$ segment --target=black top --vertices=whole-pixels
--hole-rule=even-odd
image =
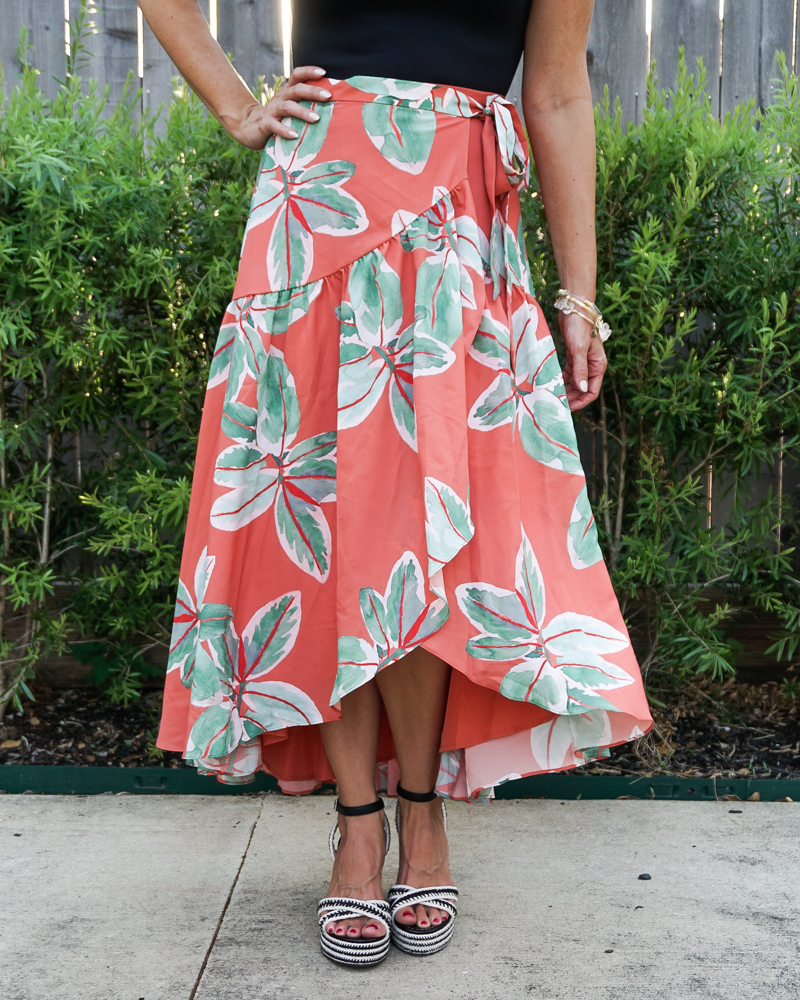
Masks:
[[[293,0],[292,58],[295,66],[314,65],[324,68],[329,77],[342,80],[357,74],[448,85],[504,94],[508,91],[521,56],[531,0],[394,0]]]

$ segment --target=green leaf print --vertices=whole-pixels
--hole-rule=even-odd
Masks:
[[[496,427],[512,423],[516,416],[516,391],[509,374],[501,373],[477,399],[468,416],[468,426],[473,429],[483,431],[490,431]]]
[[[221,420],[221,429],[231,439],[242,442],[253,442],[256,437],[256,410],[245,404],[231,401],[224,404]]]
[[[257,297],[264,310],[265,329],[267,333],[276,336],[287,332],[288,328],[308,313],[311,305],[318,296],[322,287],[322,281],[319,280],[300,287],[272,292]]]
[[[242,633],[241,644],[249,671],[261,675],[272,669],[286,657],[293,647],[299,631],[301,616],[301,596],[299,591],[287,593],[258,610],[250,620]]]
[[[430,374],[449,368],[455,361],[456,354],[446,345],[423,333],[416,332],[413,336],[412,349],[409,367],[413,367],[414,374],[420,376]]]
[[[399,276],[388,264],[380,251],[373,251],[352,264],[348,281],[349,302],[343,303],[339,310],[341,327],[340,350],[340,374],[338,386],[338,427],[342,429],[358,426],[372,412],[382,396],[386,385],[390,385],[389,398],[393,421],[402,439],[416,451],[413,397],[414,332],[413,324],[398,334],[402,319],[403,306]]]
[[[377,405],[391,376],[391,368],[384,353],[365,344],[340,341],[340,372],[337,401],[338,407],[337,426],[341,430],[357,426],[365,420]]]
[[[356,636],[344,636],[339,639],[339,667],[330,704],[335,704],[344,696],[372,677],[379,670],[401,658],[440,629],[449,616],[449,610],[444,600],[438,599],[429,604],[425,604],[425,593],[421,566],[413,552],[406,551],[392,569],[386,590],[383,595],[369,587],[362,588],[359,595],[362,617],[373,643]]]
[[[583,475],[572,418],[567,404],[559,399],[552,391],[535,386],[532,392],[523,394],[518,402],[518,411],[520,439],[526,452],[534,459],[549,467],[575,475]]]
[[[335,706],[343,696],[353,691],[374,677],[379,667],[379,657],[375,647],[364,640],[353,636],[341,636],[338,641],[338,670],[330,703]]]
[[[195,666],[190,680],[191,702],[195,705],[206,706],[217,703],[227,688],[227,679],[232,676],[232,651],[235,647],[235,639],[231,631],[230,624],[224,633],[207,639],[198,644]]]
[[[505,259],[505,223],[500,212],[496,210],[492,220],[489,239],[490,249],[490,272],[493,288],[493,299],[497,299],[501,290],[501,282],[507,279]]]
[[[534,625],[539,629],[546,616],[546,599],[543,575],[530,542],[522,527],[521,532],[521,544],[517,554],[515,566],[515,590],[521,597],[533,620]]]
[[[362,111],[363,124],[369,138],[385,159],[396,168],[412,174],[419,174],[425,168],[434,142],[436,129],[436,116],[432,113],[386,103],[364,103]]]
[[[200,640],[215,638],[223,634],[232,618],[232,611],[229,606],[217,603],[206,603],[201,606],[198,615],[198,624],[199,630],[198,635]]]
[[[472,357],[487,367],[500,371],[510,371],[511,336],[508,327],[494,319],[487,309],[483,314],[469,352]]]
[[[299,688],[289,683],[277,681],[250,681],[242,697],[242,706],[241,713],[246,733],[252,725],[252,735],[283,729],[291,726],[316,725],[323,721],[322,716],[313,700]]]
[[[237,744],[238,740],[237,727],[231,713],[225,704],[211,705],[199,716],[192,727],[187,742],[186,759],[195,759],[209,757],[223,757],[230,753]]]
[[[561,612],[547,621],[544,579],[530,542],[523,531],[515,568],[515,591],[508,591],[486,583],[462,584],[456,591],[460,609],[479,631],[479,635],[468,642],[466,651],[475,658],[490,660],[522,660],[510,668],[501,683],[501,693],[510,699],[531,702],[559,715],[583,714],[588,709],[618,710],[598,692],[632,684],[634,679],[619,666],[605,659],[603,654],[618,652],[629,647],[628,637],[602,620],[575,612]]]
[[[279,540],[285,552],[296,565],[322,583],[327,579],[330,567],[331,531],[324,513],[316,502],[290,481],[284,480],[276,501],[275,516]]]
[[[359,340],[371,347],[387,343],[399,331],[403,314],[403,303],[400,277],[385,259],[384,255],[377,249],[356,260],[351,266],[348,281],[348,294]]]
[[[205,595],[215,564],[215,556],[208,556],[207,546],[200,555],[194,572],[194,598],[184,582],[179,580],[169,652],[168,671],[178,669],[184,686],[190,686],[195,662],[197,644],[200,639],[216,637],[224,632],[232,616],[232,610],[226,605],[204,602]]]
[[[426,536],[429,561],[428,576],[432,576],[454,557],[473,538],[474,528],[468,506],[451,487],[432,477],[425,477]]]
[[[506,223],[503,223],[503,236],[506,279],[510,285],[520,287],[527,293],[532,295],[532,286],[525,247],[521,217],[517,233]]]
[[[192,704],[206,707],[191,729],[186,758],[197,760],[225,756],[237,746],[252,740],[262,733],[284,728],[289,725],[317,724],[322,721],[321,714],[307,694],[289,683],[266,680],[268,675],[293,649],[301,623],[301,597],[299,592],[289,592],[256,611],[239,637],[232,621],[224,636],[202,642],[202,670],[200,655],[192,689]]]
[[[366,627],[377,647],[384,649],[388,649],[391,643],[386,621],[387,613],[383,597],[370,587],[360,590],[359,598],[362,615]]]
[[[579,493],[572,510],[567,536],[567,548],[572,566],[577,569],[585,569],[601,561],[603,557],[599,545],[597,537],[597,530],[586,486],[584,485]]]
[[[475,360],[502,373],[473,403],[467,423],[473,429],[489,431],[508,422],[515,413],[523,448],[532,458],[550,467],[576,475],[583,475],[574,428],[554,343],[550,335],[537,339],[538,312],[534,304],[526,300],[513,314],[511,331],[485,311],[470,353]]]
[[[292,443],[298,431],[300,422],[300,411],[294,378],[284,360],[282,353],[273,347],[270,351],[263,374],[258,383],[257,396],[259,419],[257,425],[257,440],[259,448],[264,452],[278,456],[282,455]]]
[[[348,160],[334,160],[318,163],[313,162],[323,146],[334,105],[300,102],[316,109],[321,118],[317,123],[298,122],[299,137],[293,140],[275,137],[268,142],[252,202],[245,240],[252,229],[275,216],[267,251],[267,272],[272,286],[282,289],[305,285],[313,265],[313,237],[315,232],[336,236],[363,231],[369,225],[362,205],[342,187],[353,175],[356,166]]]
[[[209,366],[209,377],[207,385],[207,390],[225,382],[229,373],[235,338],[235,327],[231,324],[226,324],[221,327],[217,340],[214,353]]]
[[[541,769],[558,769],[566,765],[577,763],[574,759],[575,753],[608,744],[612,738],[610,723],[607,711],[601,710],[590,710],[580,715],[562,716],[534,728],[531,732],[531,750]]]
[[[305,219],[298,219],[296,215],[285,206],[280,209],[280,213],[273,228],[267,251],[267,271],[270,284],[279,287],[296,287],[307,283],[313,264],[313,234]]]
[[[387,97],[406,102],[406,106],[417,106],[426,102],[432,107],[431,97],[434,85],[390,78],[380,78],[357,75],[348,78],[347,83],[359,90],[382,97]]]
[[[320,116],[318,121],[312,123],[301,119],[291,118],[292,126],[299,133],[297,138],[293,139],[275,135],[273,144],[272,139],[268,141],[267,148],[271,148],[274,164],[287,170],[293,170],[310,165],[322,149],[334,110],[334,104],[325,102],[299,101],[300,105],[314,111]]]
[[[460,280],[462,303],[471,310],[476,308],[473,279],[467,268],[475,272],[481,281],[485,275],[490,274],[490,253],[488,240],[474,219],[469,216],[460,216],[455,219],[455,228],[457,235],[457,249],[460,268]]]

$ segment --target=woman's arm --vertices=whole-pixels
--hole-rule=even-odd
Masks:
[[[324,69],[317,67],[302,67],[295,69],[290,80],[280,89],[266,106],[261,106],[232,66],[216,40],[211,36],[208,25],[196,0],[139,0],[139,5],[149,25],[181,74],[211,113],[234,138],[249,148],[262,149],[272,133],[293,139],[298,135],[289,125],[280,123],[282,118],[290,116],[307,121],[315,121],[319,116],[295,102],[302,100],[329,100],[330,92],[304,82],[324,77]]]
[[[593,105],[586,64],[586,48],[594,0],[533,0],[525,44],[522,95],[524,115],[536,166],[562,288],[593,301],[596,296],[596,250],[595,215],[596,157]],[[581,409],[598,396],[607,363],[601,340],[591,336],[590,323],[576,315],[558,315],[567,351],[567,362],[564,373],[570,409]]]

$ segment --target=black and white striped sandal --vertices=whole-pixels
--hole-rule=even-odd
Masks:
[[[363,967],[375,965],[382,961],[388,953],[391,941],[390,928],[390,907],[384,899],[364,901],[345,897],[325,897],[318,904],[321,950],[326,957],[341,965]],[[379,938],[350,938],[345,936],[339,937],[329,933],[327,928],[331,923],[360,917],[377,920],[385,929],[385,934]],[[337,799],[334,806],[337,813],[347,816],[360,816],[383,810],[385,805],[382,799],[364,806],[348,807],[341,805]],[[330,854],[335,861],[337,846],[338,819],[334,823],[329,839]],[[385,851],[389,851],[391,834],[389,824],[384,811]]]
[[[458,889],[454,886],[436,886],[419,889],[401,884],[391,886],[388,894],[391,911],[391,939],[395,946],[406,953],[419,956],[431,955],[443,949],[449,942],[453,934],[457,909]],[[417,905],[431,906],[446,911],[449,917],[442,926],[425,929],[397,923],[396,916],[404,908]],[[437,797],[435,792],[421,794],[406,791],[398,783],[397,796],[417,803],[432,801]],[[400,833],[400,809],[398,800],[395,817],[398,834]],[[446,808],[443,800],[442,805],[446,831]]]

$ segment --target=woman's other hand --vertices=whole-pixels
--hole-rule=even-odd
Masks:
[[[296,68],[289,79],[275,93],[271,100],[265,105],[253,104],[237,124],[224,123],[230,134],[241,143],[250,149],[262,149],[272,134],[289,139],[297,138],[299,132],[282,119],[289,117],[312,123],[319,119],[319,114],[307,107],[301,106],[300,101],[328,101],[332,94],[327,90],[314,85],[309,81],[317,81],[326,74],[323,68],[307,66]]]
[[[599,395],[604,373],[607,367],[607,360],[603,344],[599,337],[592,337],[590,324],[577,314],[566,314],[559,312],[559,322],[567,353],[567,359],[563,374],[570,409],[574,411],[584,408]]]

